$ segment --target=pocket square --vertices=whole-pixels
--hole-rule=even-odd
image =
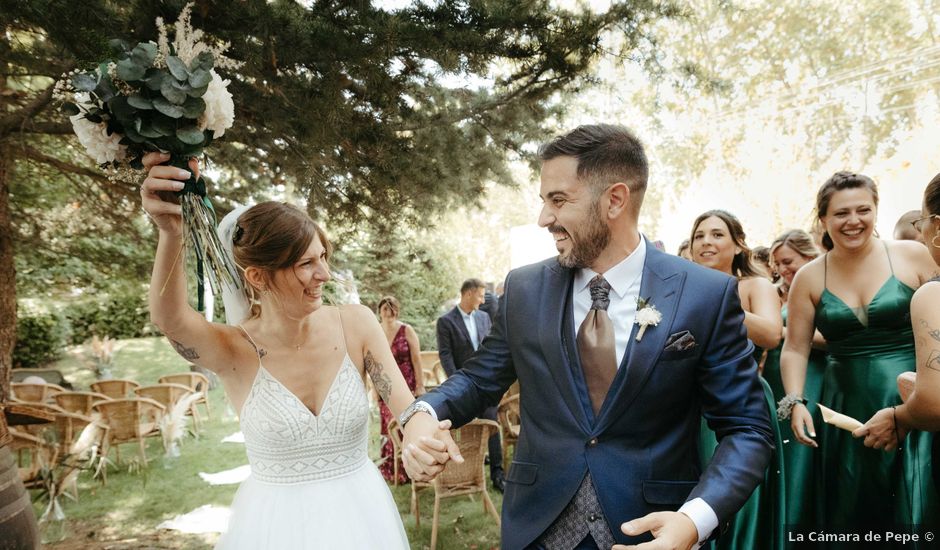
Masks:
[[[671,335],[667,340],[664,351],[684,351],[692,349],[697,346],[694,336],[687,330],[685,330]]]

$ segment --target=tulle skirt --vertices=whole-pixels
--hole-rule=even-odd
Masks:
[[[409,549],[408,542],[397,507],[387,486],[375,466],[366,459],[361,468],[340,477],[294,484],[270,484],[250,477],[242,483],[233,501],[232,513],[227,532],[220,538],[215,550],[298,549]]]

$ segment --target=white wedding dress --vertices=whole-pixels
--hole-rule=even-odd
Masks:
[[[315,415],[292,393],[260,365],[241,414],[240,420],[252,474],[240,487],[234,499],[229,527],[215,548],[225,550],[296,549],[408,549],[408,543],[396,504],[385,482],[367,455],[369,409],[367,395],[359,373],[346,353],[319,415]]]

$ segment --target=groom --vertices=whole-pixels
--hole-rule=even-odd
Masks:
[[[494,328],[474,357],[444,383],[401,414],[405,435],[405,460],[410,476],[420,480],[435,476],[456,450],[447,432],[438,430],[438,419],[461,426],[498,401],[515,379],[520,381],[521,431],[512,465],[506,477],[501,544],[506,549],[610,548],[615,544],[634,544],[655,538],[669,547],[690,548],[720,532],[762,479],[772,451],[772,436],[767,409],[745,328],[735,279],[657,250],[638,233],[637,224],[649,172],[643,147],[634,135],[620,125],[583,126],[546,144],[540,151],[542,210],[538,222],[554,236],[559,257],[513,270],[506,278],[505,291]],[[703,472],[699,466],[698,439],[701,414],[721,440],[712,460]],[[423,437],[434,436],[446,443],[451,453],[438,452],[444,445]]]

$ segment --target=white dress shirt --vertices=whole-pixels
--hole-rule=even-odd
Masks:
[[[472,310],[468,313],[463,311],[458,305],[458,309],[463,319],[465,325],[468,331],[473,349],[476,350],[479,345],[479,340],[477,328],[474,318],[475,310]]]
[[[616,358],[618,369],[628,348],[637,310],[637,306],[648,244],[645,238],[641,236],[640,245],[629,255],[602,275],[612,287],[609,296],[610,302],[607,311],[614,328]],[[696,498],[685,503],[678,511],[688,516],[696,526],[700,547],[718,525],[718,519],[713,509],[702,498]],[[585,319],[592,304],[588,283],[599,273],[587,268],[582,268],[576,273],[572,290],[574,326],[576,331]]]

